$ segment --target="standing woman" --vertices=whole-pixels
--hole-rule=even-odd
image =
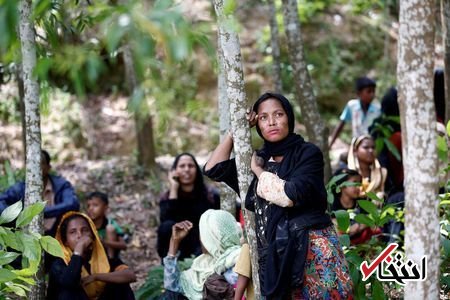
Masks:
[[[262,295],[269,299],[347,299],[352,297],[352,284],[347,264],[329,215],[325,212],[327,207],[326,192],[323,180],[323,156],[320,149],[293,132],[295,120],[292,106],[283,95],[272,93],[264,93],[253,106],[253,112],[249,112],[247,117],[251,126],[256,125],[257,132],[264,141],[263,148],[253,154],[251,165],[254,176],[245,200],[246,208],[255,212],[257,244],[259,257],[259,273]],[[224,181],[238,193],[237,173],[235,161],[229,159],[233,144],[231,134],[215,149],[205,167],[205,174],[216,181]]]
[[[182,242],[179,249],[180,253],[179,260],[194,255],[196,256],[202,253],[199,235],[199,230],[198,226],[201,214],[210,209],[220,209],[220,198],[218,192],[204,183],[202,172],[194,156],[189,153],[182,153],[177,155],[168,176],[169,188],[160,198],[160,225],[158,229],[158,253],[161,258],[165,257],[169,248],[169,244],[172,232],[172,226],[179,222],[188,221],[193,224],[193,228]]]
[[[353,138],[348,156],[348,168],[358,171],[362,178],[362,187],[364,193],[372,192],[376,194],[378,198],[383,199],[384,197],[384,187],[387,175],[387,170],[381,166],[379,162],[376,158],[375,147],[375,143],[373,139],[370,135],[361,135],[361,136]]]

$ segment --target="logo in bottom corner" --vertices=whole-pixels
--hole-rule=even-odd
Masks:
[[[420,266],[409,259],[405,261],[403,254],[395,251],[399,245],[395,243],[391,243],[374,259],[370,265],[369,265],[367,261],[363,261],[360,266],[360,269],[363,275],[362,281],[366,281],[375,271],[378,281],[394,281],[404,286],[408,281],[422,281],[426,279],[427,257],[423,256],[421,260]]]

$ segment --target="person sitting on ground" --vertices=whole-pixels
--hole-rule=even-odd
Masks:
[[[91,193],[87,197],[87,213],[94,223],[96,227],[99,236],[102,241],[109,258],[114,258],[119,256],[120,250],[126,250],[127,246],[123,238],[124,234],[123,230],[115,220],[107,217],[106,213],[107,213],[109,203],[108,196],[104,193],[96,191]]]
[[[235,292],[234,300],[242,300],[245,295],[245,300],[254,300],[255,298],[254,291],[254,287],[252,279],[251,258],[249,244],[245,242],[241,247],[240,255],[233,270],[238,276]]]
[[[336,181],[336,187],[340,188],[333,191],[334,200],[331,209],[333,217],[333,223],[338,224],[333,213],[340,210],[354,210],[355,214],[359,213],[359,208],[356,201],[363,198],[361,194],[361,184],[362,178],[360,174],[355,170],[345,168],[337,170],[334,174],[333,177],[344,175],[343,177]],[[368,240],[374,235],[382,233],[380,229],[372,229],[366,225],[358,223],[351,219],[351,224],[347,232],[350,238],[350,241],[352,245],[360,244]]]
[[[135,299],[129,283],[136,281],[136,277],[133,271],[118,258],[108,259],[94,224],[87,215],[79,212],[68,212],[62,218],[56,233],[56,238],[63,249],[64,257],[55,259],[52,264],[49,275],[49,283],[47,293],[47,299],[51,300],[56,299],[72,300],[97,299],[107,299],[128,300]]]
[[[194,224],[186,220],[173,225],[169,249],[167,255],[164,259],[164,288],[172,294],[180,294],[191,300],[210,299],[228,299],[232,300],[234,296],[234,286],[237,281],[237,275],[233,270],[239,256],[241,249],[240,240],[241,230],[234,216],[227,211],[209,209],[201,215],[199,223],[199,229],[203,252],[204,253],[195,258],[190,268],[180,273],[177,262],[179,253],[180,244],[193,228]]]
[[[353,139],[350,148],[347,161],[348,161],[348,168],[357,171],[362,177],[362,191],[366,194],[370,192],[374,192],[379,199],[384,199],[384,187],[387,176],[387,172],[385,168],[381,167],[380,163],[376,158],[374,139],[369,135],[362,135]]]
[[[157,244],[159,257],[163,258],[167,253],[172,232],[172,228],[175,223],[184,221],[188,221],[192,223],[194,227],[180,245],[180,259],[201,254],[201,249],[199,235],[198,223],[201,215],[208,209],[220,209],[220,198],[217,190],[205,184],[201,170],[196,160],[192,154],[187,153],[183,153],[176,156],[168,177],[169,185],[169,190],[163,194],[160,200],[160,224],[158,228],[158,239]]]
[[[48,235],[54,236],[59,219],[63,214],[69,211],[79,211],[79,202],[71,183],[64,178],[59,176],[49,174],[51,167],[50,160],[50,156],[48,152],[42,149],[41,156],[41,164],[43,183],[43,200],[47,201],[44,211],[44,224],[45,234]],[[4,193],[0,195],[0,213],[7,207],[19,201],[24,201],[25,193],[25,181],[22,181],[8,188]]]
[[[364,134],[368,134],[369,127],[377,117],[381,115],[380,104],[376,101],[374,101],[376,85],[375,81],[367,77],[361,77],[356,80],[355,86],[358,98],[356,99],[349,100],[340,116],[340,122],[331,135],[329,146],[331,147],[341,132],[346,122],[347,123],[351,123],[352,129],[352,137],[357,137]]]

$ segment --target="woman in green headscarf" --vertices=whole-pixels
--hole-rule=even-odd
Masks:
[[[205,283],[211,275],[223,275],[221,283],[225,281],[231,286],[235,284],[237,280],[237,275],[232,269],[236,263],[240,252],[240,229],[234,217],[226,211],[211,209],[202,214],[199,224],[200,238],[203,250],[203,254],[194,259],[192,266],[187,270],[180,273],[177,263],[177,256],[179,244],[192,228],[193,226],[191,222],[187,221],[176,223],[172,228],[172,234],[168,253],[164,260],[164,285],[165,289],[173,292],[179,293],[192,300],[203,299],[203,294]]]

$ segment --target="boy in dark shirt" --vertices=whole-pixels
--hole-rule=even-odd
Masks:
[[[96,227],[99,236],[102,241],[108,256],[110,258],[118,257],[120,250],[125,250],[127,246],[123,237],[124,233],[121,227],[117,223],[116,221],[111,218],[107,218],[107,212],[109,203],[108,196],[104,193],[96,191],[87,196],[87,212],[89,216],[93,221]]]

